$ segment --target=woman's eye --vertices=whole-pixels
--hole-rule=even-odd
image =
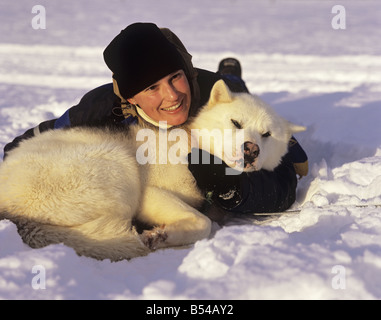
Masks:
[[[175,80],[181,77],[181,73],[176,73],[176,74],[172,76],[172,80]]]
[[[155,91],[153,90],[157,89],[158,86],[156,85],[154,85],[149,87],[144,91]]]

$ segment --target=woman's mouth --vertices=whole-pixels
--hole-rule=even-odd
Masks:
[[[161,110],[168,112],[172,112],[177,110],[178,109],[182,106],[182,102],[179,103],[170,107],[165,108],[161,108]]]

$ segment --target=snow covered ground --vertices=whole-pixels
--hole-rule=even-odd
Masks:
[[[243,219],[236,219],[221,228],[214,224],[215,234],[211,239],[200,241],[190,248],[162,250],[134,260],[112,263],[77,256],[72,249],[58,244],[34,251],[22,243],[13,224],[8,221],[0,221],[0,299],[320,299],[381,299],[381,208],[377,206],[381,204],[381,125],[381,6],[378,1],[340,1],[346,10],[346,29],[334,30],[331,23],[335,15],[331,11],[337,1],[225,0],[196,0],[187,2],[170,0],[49,1],[3,0],[0,5],[0,143],[2,147],[16,136],[46,119],[57,117],[74,104],[89,90],[110,81],[110,74],[102,59],[102,50],[121,29],[135,21],[152,21],[175,31],[193,55],[194,65],[215,71],[221,58],[232,55],[240,59],[243,66],[243,75],[251,92],[259,95],[289,120],[307,126],[309,130],[296,136],[310,157],[310,175],[299,182],[297,206],[302,212],[284,215],[261,225],[251,224]],[[32,6],[42,4],[46,10],[46,29],[32,29]]]

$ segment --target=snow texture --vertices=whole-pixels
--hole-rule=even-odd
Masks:
[[[45,120],[60,116],[66,109],[75,104],[89,90],[110,81],[111,75],[102,58],[102,51],[112,38],[130,23],[141,21],[152,21],[163,27],[169,27],[179,36],[192,54],[195,66],[216,71],[219,60],[227,56],[237,57],[242,63],[244,78],[250,91],[259,95],[289,120],[308,127],[306,132],[296,136],[309,156],[310,174],[299,182],[295,208],[301,208],[300,213],[289,213],[257,225],[242,217],[234,218],[222,228],[215,224],[213,236],[187,248],[161,250],[142,258],[114,263],[77,256],[73,250],[63,245],[53,245],[40,249],[32,249],[23,244],[13,223],[0,220],[0,299],[381,299],[381,207],[381,175],[381,6],[379,1],[342,1],[346,14],[346,28],[335,30],[331,23],[336,14],[332,12],[334,1],[226,0],[215,1],[131,0],[38,1],[46,10],[46,29],[34,29],[32,25],[34,1],[19,0],[0,2],[0,142],[2,146],[28,129]]]

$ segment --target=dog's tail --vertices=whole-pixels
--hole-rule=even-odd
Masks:
[[[122,233],[115,233],[112,237],[104,238],[94,238],[86,236],[73,229],[71,233],[63,242],[66,245],[73,248],[78,255],[90,257],[100,260],[109,259],[113,262],[127,259],[127,260],[149,254],[151,251],[143,242],[140,236],[134,228],[131,228]]]
[[[24,242],[32,248],[41,248],[51,244],[55,244],[62,243],[74,249],[77,254],[81,256],[85,256],[101,260],[109,259],[112,261],[128,260],[137,257],[146,255],[152,251],[141,241],[140,236],[134,228],[123,228],[123,230],[117,230],[113,233],[106,233],[99,230],[99,232],[93,232],[96,230],[91,230],[87,224],[73,227],[46,224],[24,219],[12,220],[17,226],[18,232]]]
[[[17,227],[18,232],[24,243],[28,245],[32,248],[41,248],[51,244],[55,244],[62,243],[74,249],[78,255],[90,257],[100,260],[109,259],[112,261],[116,261],[133,258],[146,255],[152,251],[143,243],[141,236],[131,225],[130,219],[116,221],[102,220],[96,220],[76,226],[68,226],[49,224],[49,221],[38,221],[22,215],[14,214],[10,213],[0,206],[0,220],[7,219],[13,222]]]

